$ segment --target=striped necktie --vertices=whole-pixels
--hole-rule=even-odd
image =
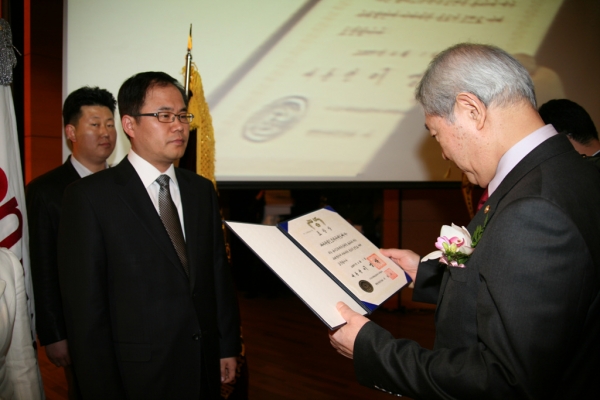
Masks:
[[[186,252],[186,244],[184,239],[181,225],[177,209],[172,199],[169,186],[170,180],[169,176],[162,174],[155,180],[160,186],[159,194],[158,198],[159,202],[159,211],[160,217],[165,227],[178,256],[183,266],[185,273],[189,278],[189,270]]]

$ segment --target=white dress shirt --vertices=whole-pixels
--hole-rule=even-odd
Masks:
[[[80,177],[83,178],[88,176],[92,174],[92,171],[91,171],[77,160],[76,159],[73,155],[71,155],[70,160],[71,163]]]
[[[170,182],[169,186],[172,199],[177,209],[183,233],[185,240],[185,229],[183,217],[183,210],[180,192],[173,164],[163,173],[162,173],[147,161],[138,155],[130,148],[127,158],[136,171],[148,193],[149,196],[158,214],[160,215],[158,197],[160,186],[156,180],[159,176],[164,174],[170,176]]]
[[[94,173],[91,171],[81,163],[72,155],[71,155],[70,159],[71,163],[80,177],[84,178]],[[105,163],[105,168],[109,167],[107,163]]]
[[[553,136],[557,134],[557,132],[552,125],[548,124],[531,133],[511,147],[502,157],[499,162],[496,173],[494,177],[489,184],[487,188],[489,197],[491,196],[511,170],[528,154],[543,142]]]

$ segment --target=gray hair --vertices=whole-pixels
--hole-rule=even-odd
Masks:
[[[466,43],[462,43],[451,47],[438,54],[430,63],[416,90],[415,97],[423,106],[425,114],[439,116],[454,122],[454,107],[457,95],[462,92],[472,93],[476,96],[488,107],[493,104],[503,106],[526,100],[536,109],[536,102],[533,83],[527,69],[513,57],[503,50],[494,46]]]

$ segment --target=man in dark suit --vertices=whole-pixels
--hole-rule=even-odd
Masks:
[[[69,94],[64,103],[63,110],[63,120],[66,138],[72,153],[64,164],[31,181],[27,186],[26,193],[30,238],[30,252],[32,277],[36,299],[36,322],[38,338],[49,360],[58,367],[64,367],[69,389],[69,399],[78,398],[76,384],[72,372],[59,284],[57,258],[57,238],[62,198],[66,187],[71,183],[107,167],[107,159],[114,150],[116,138],[114,115],[116,101],[111,93],[97,87],[83,87]]]
[[[330,336],[331,344],[342,354],[353,359],[359,383],[419,399],[533,399],[598,398],[600,394],[597,372],[600,368],[600,231],[600,175],[592,165],[583,161],[566,138],[544,123],[537,112],[532,82],[525,69],[506,52],[492,46],[461,44],[446,50],[434,58],[417,89],[416,97],[424,108],[426,125],[431,135],[440,143],[444,157],[455,162],[466,174],[471,182],[488,188],[489,198],[467,227],[471,237],[457,230],[442,241],[451,242],[461,250],[461,259],[453,263],[450,252],[431,254],[422,260],[410,250],[383,250],[415,280],[414,300],[437,302],[435,346],[433,350],[423,348],[413,341],[393,338],[387,331],[340,303],[337,307],[348,323]]]
[[[547,102],[539,108],[540,115],[546,124],[552,124],[555,129],[560,133],[565,134],[575,149],[587,159],[595,164],[600,170],[600,142],[597,130],[592,119],[585,109],[578,104],[568,99],[555,99]]]
[[[59,232],[59,267],[66,322],[75,369],[84,399],[215,399],[220,397],[220,383],[233,380],[240,346],[239,315],[225,250],[217,196],[211,182],[189,171],[174,168],[173,162],[181,157],[186,147],[192,115],[187,113],[187,100],[180,83],[161,71],[136,74],[124,82],[119,91],[118,102],[122,125],[131,142],[131,151],[117,166],[71,185],[65,193]]]

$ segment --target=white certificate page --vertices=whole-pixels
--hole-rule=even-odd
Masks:
[[[378,248],[374,245],[339,214],[329,209],[322,209],[287,222],[287,232],[296,241],[358,298],[363,302],[378,306],[408,283],[404,271],[390,259],[382,255]]]
[[[336,306],[337,302],[341,301],[345,303],[353,310],[363,315],[368,313],[353,298],[340,287],[319,267],[307,256],[283,233],[277,227],[272,226],[242,223],[227,221],[226,223],[232,231],[252,249],[305,303],[330,329],[343,325],[345,321],[338,312]]]

